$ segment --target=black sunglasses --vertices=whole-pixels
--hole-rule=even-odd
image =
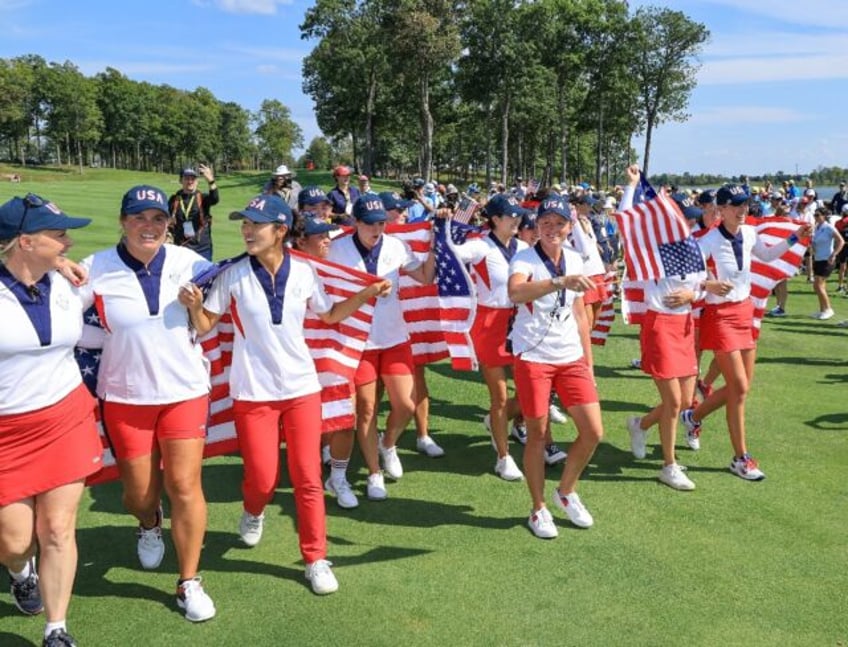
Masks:
[[[30,208],[38,208],[43,206],[47,203],[42,198],[34,194],[30,193],[23,198],[24,207],[24,211],[18,226],[16,235],[23,233],[23,228],[28,212]]]

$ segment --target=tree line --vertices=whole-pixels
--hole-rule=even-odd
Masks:
[[[0,158],[27,163],[50,163],[106,166],[138,170],[173,172],[185,164],[212,163],[225,171],[276,166],[282,162],[292,163],[292,149],[303,145],[301,128],[292,121],[289,109],[277,99],[265,99],[255,114],[234,102],[222,102],[208,89],[199,87],[192,91],[131,80],[112,67],[88,78],[69,60],[63,63],[49,62],[37,55],[31,54],[9,59],[0,59]]]
[[[316,0],[300,25],[302,37],[318,43],[303,62],[304,91],[313,98],[318,124],[331,140],[350,140],[355,163],[367,174],[401,175],[412,170],[423,176],[445,173],[452,177],[483,176],[505,182],[513,175],[532,176],[547,182],[589,180],[598,185],[610,184],[636,156],[630,143],[634,135],[645,134],[642,167],[649,170],[652,132],[663,121],[684,120],[698,65],[697,56],[710,34],[705,26],[674,10],[645,5],[631,14],[627,2],[615,0]]]

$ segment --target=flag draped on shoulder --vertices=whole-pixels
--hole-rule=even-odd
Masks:
[[[321,391],[322,413],[322,433],[354,427],[354,414],[351,383],[369,334],[375,305],[373,298],[361,306],[349,317],[336,324],[326,324],[308,309],[304,325],[305,338],[317,370]],[[234,328],[230,313],[224,313],[214,329],[198,340],[210,367],[210,409],[204,458],[237,451],[238,447],[229,387],[229,373],[232,360]],[[342,301],[380,278],[329,261],[291,251],[292,255],[312,264],[332,301]],[[95,346],[104,334],[94,307],[85,312],[83,341],[91,347],[76,349],[75,354],[84,382],[91,392],[95,393],[100,352]],[[101,425],[99,425],[104,449],[102,463],[104,468],[87,480],[90,485],[118,479],[115,459]],[[191,280],[206,293],[215,278],[228,266],[241,259],[243,255],[217,263]]]
[[[636,282],[706,271],[702,255],[691,235],[685,219],[673,201],[654,192],[643,178],[640,186],[647,199],[615,215],[623,241],[624,255],[628,278]]]
[[[783,280],[794,276],[803,259],[808,242],[798,242],[792,245],[786,252],[776,259],[767,263],[752,255],[751,264],[751,296],[754,306],[754,338],[758,337],[768,298],[776,284]],[[802,225],[802,221],[784,217],[764,217],[760,218],[748,217],[745,223],[754,227],[760,239],[768,245],[775,245],[786,239]]]

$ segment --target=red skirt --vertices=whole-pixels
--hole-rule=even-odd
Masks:
[[[705,305],[701,318],[700,328],[700,345],[702,349],[723,352],[752,349],[756,347],[756,343],[753,337],[753,303],[749,298],[744,301]]]
[[[685,315],[662,313],[650,310],[645,313],[640,332],[641,356],[641,369],[656,379],[668,379],[688,377],[699,374],[696,356],[693,318],[690,313]]]
[[[4,506],[89,476],[100,469],[103,448],[95,422],[95,402],[84,385],[80,385],[63,399],[52,405],[30,412],[0,416],[0,506]]]
[[[495,367],[512,365],[514,356],[506,350],[506,344],[509,321],[513,313],[513,308],[492,308],[478,304],[475,318],[470,333],[479,364],[489,367]]]

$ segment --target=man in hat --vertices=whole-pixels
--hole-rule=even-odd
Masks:
[[[219,193],[212,169],[200,163],[197,170],[190,167],[184,168],[180,173],[181,190],[169,197],[169,211],[171,218],[169,225],[174,244],[190,248],[208,260],[212,260],[213,247],[211,231],[212,217],[210,209],[219,202]],[[209,186],[209,193],[202,193],[197,189],[199,173],[203,175]]]
[[[263,188],[263,193],[266,194],[276,195],[284,200],[292,210],[296,209],[298,205],[297,200],[302,188],[300,184],[294,180],[294,174],[284,163],[275,169],[270,178]]]

